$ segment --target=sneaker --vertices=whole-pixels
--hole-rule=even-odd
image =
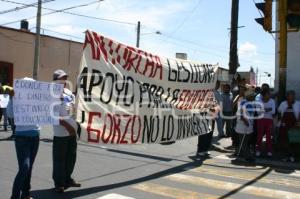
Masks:
[[[66,187],[81,187],[81,184],[73,180],[74,181],[72,181],[68,183],[66,183]]]
[[[260,157],[261,154],[260,151],[256,151],[256,157]]]
[[[60,193],[64,193],[64,189],[65,191],[64,187],[55,187],[54,190],[55,192]]]
[[[240,158],[234,158],[236,159],[232,159],[231,162],[232,164],[236,164],[239,165],[244,163],[244,160]]]
[[[230,158],[234,158],[238,157],[238,154],[237,153],[233,153],[233,154],[227,156]]]
[[[236,147],[232,145],[231,146],[225,147],[225,149],[230,150],[235,150]]]
[[[270,153],[269,151],[267,154],[268,157],[271,157],[272,155],[271,151]]]
[[[245,158],[245,161],[249,163],[254,163],[255,161],[256,160],[252,157],[247,157],[249,158]]]
[[[26,197],[22,196],[20,197],[23,199],[33,199],[33,197],[29,196],[24,196]]]

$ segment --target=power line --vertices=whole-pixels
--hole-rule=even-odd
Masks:
[[[97,17],[81,14],[76,13],[68,11],[66,10],[70,10],[73,9],[90,5],[97,3],[100,1],[104,1],[102,0],[97,0],[99,1],[94,1],[87,4],[84,4],[71,7],[59,10],[48,8],[43,7],[43,9],[51,11],[53,11],[42,15],[43,16],[52,14],[57,13],[63,13],[76,16],[93,19],[99,20],[112,22],[121,24],[134,25],[134,26],[137,24],[130,22],[122,21],[110,19]],[[10,24],[17,23],[21,20],[16,20],[18,21],[14,21],[3,24],[1,25],[8,25]],[[8,1],[11,3],[21,4],[25,6],[26,4],[21,3],[13,1]],[[28,19],[26,20],[35,18],[37,16],[32,16],[34,17],[26,18]],[[33,5],[33,7],[36,7],[36,5]]]
[[[0,1],[9,3],[13,3],[18,5],[22,5],[23,6],[12,8],[13,9],[3,10],[5,11],[0,11],[0,14],[4,14],[12,12],[21,10],[27,8],[31,7],[35,7],[39,4],[37,2],[29,4],[25,4],[17,2],[15,2],[7,0],[0,0]],[[46,3],[51,2],[56,0],[45,0],[43,1],[42,2],[42,3]]]
[[[182,27],[191,15],[198,7],[200,4],[202,0],[198,0],[197,4],[196,5],[185,17],[181,22],[170,34],[171,36]]]
[[[84,37],[80,37],[76,36],[63,33],[49,29],[45,28],[41,28],[41,29],[46,31],[51,32],[65,36],[67,36],[71,38],[74,38],[82,40],[84,39]]]
[[[99,2],[99,0],[91,2],[90,3],[82,4],[66,8],[58,10],[54,10],[51,12],[46,13],[41,16],[44,16],[49,15],[60,12],[63,12],[67,10],[78,8],[88,6]],[[8,22],[8,23],[1,24],[2,26],[11,24],[16,23],[17,23],[21,20],[17,20],[17,21]],[[37,17],[35,16],[33,16],[28,18],[25,20],[33,19]]]
[[[171,37],[171,39],[175,39],[173,40],[178,42],[166,41],[167,43],[171,43],[175,45],[183,46],[183,47],[188,49],[197,53],[201,53],[205,54],[222,58],[226,58],[227,60],[228,56],[227,55],[223,55],[202,50],[203,49],[195,48],[193,49],[188,47],[185,45],[182,44],[185,43],[189,43],[179,39],[178,39]],[[62,35],[82,40],[83,38],[77,36],[66,34],[56,31],[50,29],[42,28],[41,29],[46,31],[51,32]],[[14,41],[19,42],[30,44],[32,44],[32,42],[28,42],[15,39],[15,38],[16,37],[12,36],[5,35],[1,33],[0,34],[1,35],[8,38],[9,39]],[[249,60],[241,59],[241,61],[249,63],[253,63],[253,62]],[[177,44],[180,42],[181,42],[181,44]],[[164,36],[166,35],[162,35],[160,36]],[[265,63],[267,63],[266,61]]]
[[[195,42],[194,42],[187,40],[173,37],[164,35],[165,34],[161,34],[159,35],[163,37],[167,37],[170,39],[174,41],[175,42],[167,41],[165,42],[170,43],[182,46],[190,50],[198,53],[202,53],[213,56],[225,58],[228,58],[228,56],[223,54],[215,53],[217,52],[212,52],[198,48],[202,45],[200,45]],[[84,38],[72,35],[66,34],[56,31],[50,29],[42,28],[44,30],[66,36],[82,40]],[[253,63],[254,62],[246,59],[240,59],[241,61],[249,63]],[[191,44],[195,46],[195,48],[193,49],[187,46],[189,44]],[[264,60],[260,62],[266,63],[270,63],[265,60]],[[218,50],[220,52],[225,52],[222,50]],[[215,51],[216,51],[216,49],[211,49]],[[204,46],[204,48],[208,48],[206,47]],[[185,44],[187,45],[182,45]],[[179,43],[181,44],[178,44]]]
[[[226,55],[220,54],[203,50],[204,49],[199,49],[199,47],[200,45],[194,42],[182,39],[180,39],[164,35],[161,35],[159,36],[168,37],[174,41],[175,42],[169,41],[165,41],[168,43],[172,43],[172,44],[181,46],[189,50],[194,52],[206,54],[212,56],[223,58],[229,59],[227,58],[230,56]],[[192,44],[197,47],[193,49],[187,46],[188,45],[183,45],[183,43],[185,44],[189,43]],[[253,64],[253,61],[246,59],[240,59],[241,61]],[[262,63],[269,64],[269,62],[265,60],[263,61],[259,61]],[[222,52],[224,52],[223,50]]]
[[[224,50],[210,47],[206,45],[200,44],[196,42],[185,39],[180,38],[176,38],[170,35],[163,34],[159,34],[162,36],[173,40],[182,42],[191,44],[198,47],[201,46],[205,48],[210,49],[214,51],[224,52]],[[272,55],[273,57],[274,53],[263,52],[257,51],[258,53],[268,55]]]
[[[75,13],[71,12],[67,12],[63,11],[63,13],[64,13],[76,16],[88,18],[92,19],[96,19],[99,20],[112,22],[117,23],[123,24],[132,25],[136,26],[136,24],[131,22],[128,22],[116,20],[104,18],[102,18],[91,16],[80,14]],[[49,8],[48,10],[50,10]]]

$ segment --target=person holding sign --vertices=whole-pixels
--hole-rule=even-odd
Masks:
[[[74,113],[75,97],[71,91],[66,88],[66,81],[68,77],[67,73],[62,70],[56,70],[53,75],[53,80],[56,83],[60,83],[64,85],[64,89],[61,97],[61,101],[55,108],[59,117],[59,125],[54,125],[53,128],[54,132],[53,145],[53,178],[55,187],[55,191],[59,193],[63,193],[66,188],[73,187],[80,187],[81,185],[73,180],[71,176],[73,172],[75,165],[76,160],[77,140],[76,134],[77,126],[73,113]]]
[[[30,186],[32,170],[33,166],[38,150],[39,146],[39,142],[40,126],[38,125],[16,125],[15,134],[15,145],[17,157],[18,162],[19,170],[16,176],[13,184],[12,193],[11,199],[31,199],[30,194],[30,190],[31,186]],[[34,81],[33,79],[29,78],[24,78],[24,80]],[[12,106],[8,106],[8,109],[12,109]],[[7,111],[11,112],[14,110],[9,110]],[[26,111],[24,115],[28,114]]]

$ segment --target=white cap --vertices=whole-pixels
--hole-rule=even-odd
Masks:
[[[56,70],[53,74],[53,80],[56,80],[65,76],[68,76],[66,72],[60,69],[58,70]]]
[[[254,87],[248,84],[246,84],[246,90],[244,94],[246,96],[244,97],[253,96],[255,95],[255,92]]]
[[[23,80],[32,81],[36,81],[36,80],[30,77],[24,77]]]

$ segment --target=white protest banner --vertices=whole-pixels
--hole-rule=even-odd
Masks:
[[[77,119],[81,127],[81,140],[92,143],[125,144],[160,143],[173,141],[210,132],[208,111],[215,106],[213,90],[217,79],[216,75],[217,67],[210,64],[203,64],[182,60],[170,59],[155,55],[117,42],[91,31],[86,31],[85,41],[78,82],[78,92]]]
[[[44,125],[59,124],[58,117],[55,117],[54,112],[54,108],[57,104],[61,103],[60,98],[63,91],[63,84],[58,84],[46,82],[30,80],[22,79],[16,79],[14,82],[14,88],[15,94],[13,98],[13,102],[14,120],[16,125]]]
[[[0,94],[0,108],[6,108],[8,104],[9,100],[9,95],[7,94]]]

